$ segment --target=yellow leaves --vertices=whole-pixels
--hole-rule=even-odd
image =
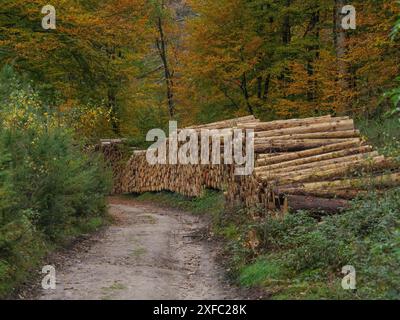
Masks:
[[[42,16],[39,9],[43,6],[43,1],[35,0],[25,1],[9,1],[2,9],[13,18],[9,18],[5,15],[0,16],[0,30],[1,36],[0,45],[6,54],[1,62],[11,61],[16,64],[16,68],[36,75],[47,86],[51,85],[66,99],[78,99],[88,95],[97,98],[104,92],[104,88],[112,81],[120,81],[134,77],[139,71],[133,67],[138,60],[142,58],[147,44],[142,41],[148,32],[148,17],[146,5],[146,0],[116,0],[94,1],[89,4],[84,1],[60,0],[55,0],[50,3],[57,9],[57,30],[50,32],[42,32],[38,30]]]
[[[96,133],[105,132],[107,131],[107,127],[110,127],[110,122],[114,120],[111,114],[111,109],[108,109],[103,106],[87,105],[83,105],[79,104],[73,106],[71,112],[64,115],[63,121],[65,126],[74,128],[77,135],[81,137],[89,137],[96,136]]]
[[[263,44],[263,40],[262,38],[258,36],[254,36],[254,37],[250,39],[251,40],[247,42],[244,48],[244,50],[245,54],[249,55],[253,55],[260,49]]]
[[[251,29],[251,16],[247,16],[246,6],[246,2],[239,0],[228,1],[224,0],[220,1],[202,0],[204,1],[191,1],[190,3],[199,14],[200,18],[193,20],[188,26],[188,31],[187,46],[190,50],[189,54],[184,57],[185,70],[190,73],[192,78],[198,78],[209,79],[215,82],[221,82],[221,86],[238,86],[243,73],[253,69],[257,61],[257,52],[262,44],[262,39],[254,35]]]

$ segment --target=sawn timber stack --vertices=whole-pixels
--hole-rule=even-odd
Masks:
[[[254,147],[255,151],[255,168],[253,174],[248,176],[234,176],[235,165],[149,165],[146,159],[146,151],[135,151],[126,163],[121,164],[122,155],[113,140],[101,146],[114,171],[114,193],[140,193],[166,190],[192,197],[200,197],[206,188],[223,190],[228,203],[261,208],[265,212],[285,212],[290,208],[316,211],[335,212],[347,207],[350,200],[370,190],[383,191],[400,184],[400,166],[395,160],[381,155],[361,137],[360,132],[355,129],[354,121],[348,117],[334,117],[328,116],[267,122],[262,122],[252,116],[248,116],[189,128],[199,131],[203,129],[252,129],[255,133]]]

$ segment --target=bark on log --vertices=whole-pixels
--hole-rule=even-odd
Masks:
[[[315,148],[345,142],[353,142],[361,144],[361,140],[357,138],[353,139],[314,139],[292,140],[294,141],[288,140],[282,140],[284,141],[277,140],[271,141],[267,143],[263,143],[256,139],[254,147],[256,153],[259,153],[269,151],[292,151],[296,150],[296,151]]]
[[[275,130],[289,128],[298,126],[302,126],[332,121],[333,118],[330,116],[322,116],[324,117],[306,118],[302,119],[280,120],[269,122],[262,122],[254,124],[248,128],[254,129],[256,131],[262,131]],[[240,123],[237,128],[244,128]],[[344,119],[346,118],[341,118]]]
[[[266,166],[262,166],[255,168],[255,172],[266,172],[274,170],[292,167],[305,164],[313,163],[325,160],[329,160],[346,156],[351,155],[360,154],[364,154],[370,152],[373,148],[370,146],[363,146],[359,147],[353,148],[343,150],[325,153],[320,154],[318,151],[314,151],[315,155],[301,157],[301,155],[308,155],[312,153],[310,152],[317,149],[307,150],[303,152],[300,152],[292,154],[288,154],[278,157],[284,159],[295,159],[290,161],[283,160],[280,162],[271,164]],[[257,161],[257,166],[261,163],[270,162],[275,162],[275,158],[270,158],[272,159]],[[320,147],[319,151],[323,149]],[[357,143],[353,144],[357,146]]]
[[[252,123],[258,123],[259,120],[257,119],[252,115],[251,116],[247,116],[238,118],[225,120],[207,124],[188,127],[186,128],[189,129],[211,129],[209,128],[217,129],[235,127],[239,125],[239,124]]]
[[[296,173],[299,171],[315,168],[319,168],[328,165],[333,164],[337,164],[364,159],[370,159],[375,157],[379,155],[379,153],[375,151],[376,152],[362,153],[349,156],[339,157],[335,157],[331,159],[325,160],[321,159],[317,159],[316,161],[298,165],[295,165],[287,167],[275,169],[266,169],[266,167],[260,167],[254,168],[256,172],[262,175],[275,174],[286,174],[284,175]]]
[[[338,165],[336,164],[330,165],[323,167],[315,169],[304,170],[303,172],[298,172],[292,175],[284,176],[267,177],[268,181],[273,181],[279,185],[299,183],[302,182],[317,181],[326,180],[348,175],[359,169],[364,169],[370,171],[374,169],[383,169],[390,168],[393,164],[392,162],[387,160],[382,156],[381,156],[371,160],[360,160],[352,162],[342,163]]]
[[[292,127],[283,129],[274,130],[259,132],[258,137],[268,138],[267,137],[281,136],[293,134],[311,133],[322,132],[328,132],[341,131],[354,130],[354,122],[352,119],[348,120],[344,120],[340,119],[341,120],[334,120],[330,122],[324,123],[320,123],[308,125]]]
[[[255,135],[255,140],[262,139],[266,142],[272,140],[289,140],[312,139],[326,139],[349,138],[354,138],[360,136],[360,130],[343,130],[345,131],[321,132],[312,133],[294,134],[271,137],[262,137],[262,133],[256,132]]]
[[[360,147],[361,146],[359,142],[349,141],[341,142],[341,143],[324,146],[319,148],[315,148],[298,152],[286,153],[280,155],[262,159],[258,160],[257,165],[261,166],[265,166],[298,159],[312,156],[317,155],[321,155],[323,154],[341,150],[348,148]],[[367,146],[370,152],[373,147]]]
[[[368,190],[371,188],[378,188],[394,186],[398,185],[400,182],[400,172],[396,172],[398,173],[387,174],[370,177],[348,179],[329,181],[316,182],[304,183],[290,186],[280,186],[277,190],[278,193],[296,194],[299,192],[310,192],[318,190],[322,190],[331,188],[335,190],[338,189],[351,189]]]
[[[290,209],[295,210],[307,210],[313,212],[320,212],[322,211],[328,213],[335,213],[343,210],[349,208],[350,205],[348,200],[342,199],[328,199],[310,196],[294,195],[286,195]]]
[[[292,195],[313,196],[319,198],[335,199],[337,198],[346,200],[350,200],[354,199],[358,196],[367,194],[367,191],[363,190],[353,189],[330,189],[328,190],[322,190],[306,191],[308,192],[298,190],[290,193]]]

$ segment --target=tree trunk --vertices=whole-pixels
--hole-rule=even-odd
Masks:
[[[290,153],[285,153],[281,155],[261,159],[256,163],[260,166],[267,166],[271,165],[270,169],[277,168],[282,168],[283,166],[287,166],[308,163],[310,159],[305,159],[305,162],[302,158],[315,156],[342,150],[345,148],[354,148],[363,147],[360,151],[356,150],[356,152],[368,152],[372,150],[372,147],[368,146],[362,147],[359,142],[353,141],[348,141],[334,144],[313,149]],[[321,159],[330,159],[325,156]]]
[[[113,132],[118,136],[120,134],[120,130],[118,122],[118,117],[117,104],[116,95],[114,91],[114,90],[109,88],[108,91],[107,95],[108,97],[108,107],[110,111],[111,119],[111,124]]]
[[[286,45],[290,43],[291,41],[292,34],[291,33],[291,24],[290,17],[287,13],[284,18],[283,24],[282,37],[282,43]],[[286,0],[286,8],[289,8],[291,5],[292,0]]]
[[[270,84],[271,76],[269,73],[267,77],[265,80],[264,88],[263,99],[265,101],[267,101],[269,93]]]
[[[341,10],[346,4],[344,0],[335,0],[334,13],[334,31],[333,29],[334,42],[337,64],[337,87],[339,91],[337,94],[341,107],[342,111],[347,114],[348,112],[348,107],[346,99],[342,98],[344,94],[348,89],[348,83],[347,79],[348,73],[348,67],[345,58],[347,52],[346,43],[346,36],[345,31],[342,26],[342,17]]]
[[[258,99],[262,99],[262,85],[263,79],[260,75],[260,77],[257,77],[257,95]]]
[[[159,35],[159,39],[156,40],[156,44],[159,52],[160,57],[162,61],[164,69],[165,79],[167,91],[167,95],[168,107],[170,118],[173,118],[175,113],[175,109],[173,89],[173,80],[168,61],[167,52],[167,47],[166,40],[163,28],[162,18],[158,16],[157,25]]]
[[[311,78],[314,76],[314,63],[319,57],[319,45],[320,29],[319,31],[320,14],[319,10],[312,14],[309,26],[307,30],[305,35],[310,31],[316,30],[314,31],[312,36],[316,39],[312,40],[316,42],[312,45],[308,46],[307,50],[310,52],[315,54],[311,55],[307,62],[307,72],[309,79],[308,83],[307,96],[308,101],[313,102],[316,100],[317,94],[317,88],[318,82]]]
[[[283,45],[289,45],[291,41],[292,37],[291,22],[290,15],[286,13],[283,19],[282,32],[282,41]],[[289,69],[286,65],[281,72],[278,78],[281,82],[282,83],[282,87],[285,91],[287,84],[287,79],[286,75],[289,73]],[[292,3],[292,0],[286,0],[285,5],[286,8],[289,9]]]
[[[254,114],[253,106],[251,104],[249,100],[250,98],[247,85],[247,78],[246,73],[243,73],[242,78],[241,88],[245,99],[247,108],[249,113],[252,115]]]
[[[341,211],[350,207],[350,202],[346,200],[342,199],[329,199],[310,196],[293,195],[289,195],[285,197],[287,198],[290,209],[295,210],[307,210],[312,212],[316,212],[323,211],[327,213],[335,213]]]

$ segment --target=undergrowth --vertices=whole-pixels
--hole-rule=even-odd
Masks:
[[[72,131],[58,124],[58,119],[51,116],[35,91],[27,84],[21,83],[19,79],[12,75],[5,80],[0,72],[0,298],[6,297],[13,293],[34,271],[38,269],[43,258],[49,251],[68,242],[79,235],[93,231],[105,223],[106,204],[105,197],[110,188],[111,175],[99,154],[83,150],[81,142],[76,140]]]

